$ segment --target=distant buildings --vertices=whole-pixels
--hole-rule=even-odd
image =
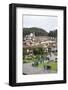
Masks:
[[[44,52],[48,52],[50,49],[50,52],[57,52],[57,39],[53,37],[43,36],[35,36],[35,33],[30,33],[30,34],[25,36],[23,42],[23,48],[26,48],[27,54],[29,51],[31,55],[31,52],[33,55],[32,50],[32,48],[41,47],[43,48]]]

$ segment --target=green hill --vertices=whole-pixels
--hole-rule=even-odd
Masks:
[[[34,32],[35,34],[35,36],[48,36],[53,37],[57,37],[57,29],[55,30],[51,30],[49,33],[45,30],[40,28],[34,27],[30,27],[32,28],[23,28],[23,36],[29,35],[29,34]]]
[[[35,35],[38,36],[47,36],[48,35],[48,31],[47,33],[44,29],[33,27],[29,28],[23,28],[23,34],[24,36],[29,34],[35,32]]]

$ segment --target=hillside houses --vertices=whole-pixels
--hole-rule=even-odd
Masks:
[[[31,54],[32,50],[32,48],[41,47],[43,48],[44,52],[48,52],[49,50],[53,52],[57,52],[57,42],[56,38],[52,37],[44,36],[35,36],[35,33],[30,33],[30,34],[25,36],[23,42],[23,48],[26,48],[27,53],[30,52]],[[32,54],[33,54],[34,53],[32,53]]]

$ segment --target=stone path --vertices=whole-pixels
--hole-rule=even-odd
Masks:
[[[33,63],[25,63],[27,64],[23,64],[23,73],[28,75],[31,74],[43,74],[47,73],[45,74],[50,73],[57,73],[55,71],[49,70],[44,70],[44,68],[33,67],[32,64]]]

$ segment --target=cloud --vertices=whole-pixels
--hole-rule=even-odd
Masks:
[[[58,24],[57,26],[58,22],[58,17],[56,16],[43,16],[29,15],[24,15],[23,18],[23,27],[35,27],[42,28],[47,31],[49,32],[51,30],[57,29]]]

